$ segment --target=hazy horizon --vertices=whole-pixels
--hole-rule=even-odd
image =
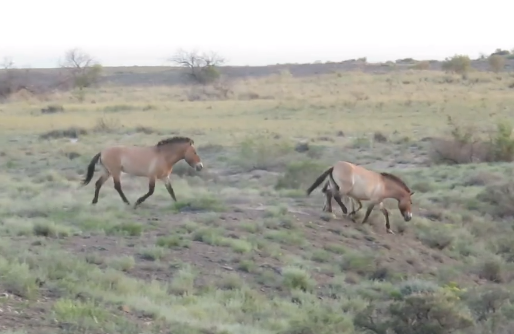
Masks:
[[[66,51],[75,47],[82,49],[106,66],[153,66],[170,65],[166,60],[178,49],[208,51],[215,51],[227,59],[227,65],[272,65],[278,63],[311,63],[317,61],[339,61],[365,56],[371,63],[406,58],[441,60],[455,54],[466,54],[475,59],[482,53],[489,54],[498,48],[512,50],[514,43],[506,26],[509,20],[510,4],[499,0],[488,1],[487,6],[474,5],[458,0],[452,2],[437,0],[418,5],[422,8],[417,10],[407,0],[391,0],[386,3],[376,0],[346,3],[321,0],[302,3],[264,0],[253,6],[229,0],[220,0],[214,3],[204,0],[195,1],[196,10],[186,3],[173,3],[156,0],[147,0],[144,7],[115,0],[108,2],[92,0],[78,10],[63,11],[70,8],[63,0],[50,0],[43,2],[32,0],[5,3],[3,10],[12,14],[0,21],[0,31],[4,32],[0,46],[0,58],[11,57],[16,67],[44,68],[56,67]]]

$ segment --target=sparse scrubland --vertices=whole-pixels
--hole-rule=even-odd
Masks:
[[[514,332],[514,140],[510,123],[514,114],[514,74],[499,71],[455,73],[427,70],[422,66],[385,73],[342,72],[297,78],[286,71],[266,77],[219,81],[208,85],[139,86],[105,85],[72,91],[34,95],[20,90],[0,103],[0,331],[7,334],[36,333],[319,334],[348,333],[444,334],[448,333],[505,334]],[[206,168],[198,173],[181,161],[174,169],[173,182],[178,201],[173,203],[163,184],[158,182],[155,194],[135,210],[123,204],[110,179],[102,189],[98,205],[91,206],[95,186],[79,186],[91,157],[109,144],[155,145],[161,139],[178,135],[192,137]],[[356,224],[343,217],[335,204],[337,219],[322,212],[324,198],[318,189],[306,198],[305,190],[317,176],[336,160],[345,160],[400,176],[413,191],[414,219],[404,223],[394,200],[387,200],[395,235],[386,234],[382,214],[376,209],[367,225],[360,225],[365,210],[360,211]],[[148,191],[146,178],[122,177],[123,190],[131,202]]]

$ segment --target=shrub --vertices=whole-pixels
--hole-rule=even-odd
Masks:
[[[511,291],[503,287],[495,285],[486,285],[484,286],[480,286],[468,291],[463,294],[463,300],[472,312],[477,322],[485,321],[497,314],[508,301],[510,299],[514,297]]]
[[[288,161],[290,161],[290,154],[295,152],[293,147],[290,143],[283,141],[275,140],[261,136],[262,137],[247,138],[241,143],[239,149],[240,149],[239,156],[236,162],[242,168],[248,171],[255,170],[255,169],[268,170],[282,166]]]
[[[514,140],[512,137],[513,127],[509,123],[501,122],[497,124],[496,132],[491,136],[489,144],[490,148],[490,156],[488,160],[496,162],[498,161],[509,162],[514,160]]]
[[[504,57],[500,55],[491,55],[488,59],[489,66],[492,71],[496,73],[497,73],[504,69],[505,63],[505,57]]]
[[[508,123],[502,122],[497,124],[495,132],[490,136],[489,140],[484,140],[478,137],[476,129],[469,127],[465,128],[454,123],[449,119],[450,132],[451,138],[436,138],[432,140],[431,147],[429,155],[432,162],[439,164],[464,164],[476,162],[509,162],[514,160],[514,138],[512,138],[512,126]]]
[[[399,334],[445,334],[468,328],[474,325],[473,319],[468,309],[452,294],[448,292],[437,292],[433,293],[414,293],[394,302],[380,304],[376,303],[369,306],[364,310],[356,314],[354,321],[354,325],[371,333],[377,333],[384,334],[389,332]]]
[[[487,210],[493,217],[505,218],[504,217],[514,217],[514,181],[510,181],[505,183],[506,182],[492,184],[485,187],[476,197],[478,201],[488,204],[491,204]]]
[[[445,60],[442,64],[442,69],[447,72],[451,72],[463,75],[468,73],[471,68],[471,61],[469,57],[470,56],[462,55],[456,55],[448,59],[447,57]]]
[[[289,188],[292,189],[298,189],[309,186],[323,171],[327,167],[309,159],[304,161],[296,161],[291,163],[287,165],[285,173],[281,176],[278,179],[275,186],[275,189]]]
[[[428,61],[420,61],[410,67],[413,69],[418,70],[426,70],[430,69],[430,62]]]

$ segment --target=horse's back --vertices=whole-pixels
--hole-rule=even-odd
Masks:
[[[344,161],[338,161],[334,166],[335,173],[339,181],[339,186],[349,192],[348,195],[355,197],[361,200],[369,200],[382,185],[380,175],[375,172],[358,165]]]
[[[122,172],[138,176],[145,176],[152,172],[157,164],[158,157],[155,151],[152,147],[128,146],[116,145],[118,146],[112,146],[104,149],[101,156],[102,162],[108,168],[113,169],[117,169]]]

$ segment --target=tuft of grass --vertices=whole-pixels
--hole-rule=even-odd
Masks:
[[[220,200],[220,199],[212,195],[202,195],[191,199],[179,200],[173,204],[173,208],[178,212],[207,212],[211,211],[216,212],[222,212],[226,210],[225,206]]]
[[[64,238],[70,236],[72,232],[71,228],[50,222],[36,222],[33,226],[33,232],[35,236],[40,236],[52,238]]]
[[[112,268],[118,270],[126,272],[134,268],[136,263],[134,257],[130,256],[121,256],[119,257],[114,257],[107,260],[107,265]]]
[[[314,280],[312,279],[307,271],[301,268],[293,266],[287,266],[282,269],[282,275],[283,277],[282,281],[282,285],[289,289],[298,289],[311,292],[315,288],[316,284]]]
[[[244,254],[252,252],[253,248],[252,244],[246,240],[242,239],[229,239],[230,240],[229,242],[230,246],[234,252],[241,254]]]
[[[156,242],[156,245],[163,248],[181,248],[188,247],[189,245],[189,239],[188,239],[181,235],[171,235],[169,236],[159,237]]]
[[[112,226],[107,229],[106,232],[109,235],[118,235],[137,236],[141,236],[143,231],[143,225],[138,223],[135,223],[127,222],[125,223],[120,223]]]
[[[162,247],[156,246],[150,246],[142,248],[141,248],[138,253],[141,258],[145,260],[153,261],[157,261],[163,258],[166,254],[166,249]]]

